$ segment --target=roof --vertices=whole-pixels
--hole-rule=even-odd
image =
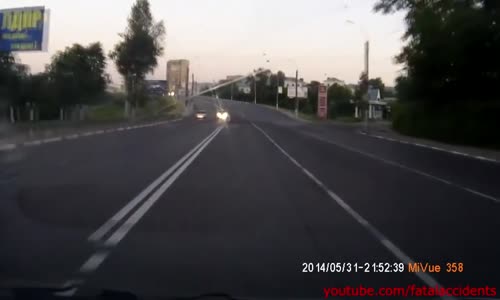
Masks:
[[[368,100],[371,101],[379,101],[381,97],[380,98],[380,93],[379,89],[368,89]]]

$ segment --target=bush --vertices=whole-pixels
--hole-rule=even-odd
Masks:
[[[437,105],[425,102],[409,102],[395,103],[392,107],[392,124],[393,128],[403,134],[419,137],[428,138],[450,143],[500,148],[500,122],[498,116],[500,113],[500,102],[460,102],[451,104]]]
[[[94,106],[89,109],[88,116],[88,120],[93,121],[115,121],[124,119],[124,109],[123,105],[119,105],[115,103],[110,103],[101,105],[97,106]]]

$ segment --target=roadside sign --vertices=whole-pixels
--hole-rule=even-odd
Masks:
[[[281,94],[283,93],[283,87],[282,86],[278,86],[278,93]]]
[[[49,12],[42,6],[39,7],[30,7],[7,9],[0,10],[0,51],[47,51]]]
[[[319,85],[318,98],[318,105],[317,116],[322,119],[326,119],[327,117],[327,90],[325,85]]]

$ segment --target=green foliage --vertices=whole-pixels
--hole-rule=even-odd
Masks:
[[[236,82],[233,85],[233,100],[254,102],[254,80],[257,90],[257,102],[261,104],[275,105],[276,101],[276,96],[278,92],[278,84],[283,87],[284,83],[285,75],[282,71],[278,71],[277,74],[272,74],[267,72],[259,73],[255,77],[251,76],[241,80],[244,82],[252,89],[249,95],[238,91]],[[217,95],[221,98],[230,99],[231,95],[231,84],[226,85],[217,89]],[[279,103],[285,103],[286,94],[279,94]],[[221,80],[218,84],[224,84],[227,80]]]
[[[30,107],[35,107],[41,120],[46,119],[58,118],[59,107],[70,106],[77,104],[93,104],[103,94],[108,81],[105,71],[106,63],[104,54],[100,43],[93,43],[86,47],[76,44],[56,53],[47,67],[45,72],[33,75],[29,74],[24,65],[17,64],[11,53],[0,53],[0,98],[8,99],[9,103],[19,109],[26,109]]]
[[[299,110],[307,114],[314,114],[314,116],[317,112],[318,93],[320,82],[316,81],[311,81],[308,86],[308,96],[306,100],[301,100],[299,103]],[[291,100],[290,103],[293,103],[293,100]]]
[[[364,99],[367,93],[369,85],[369,81],[366,74],[363,71],[360,75],[358,85],[356,91],[355,89],[354,97],[356,101],[360,101]]]
[[[48,76],[49,81],[61,106],[88,103],[90,98],[104,92],[108,79],[105,72],[106,60],[102,47],[100,43],[93,43],[86,47],[75,43],[72,47],[67,47],[64,51],[60,51],[53,56],[51,62],[46,71]],[[33,78],[35,82],[33,87],[36,91],[36,86],[40,85],[42,80],[48,80],[43,74],[41,78]]]
[[[500,83],[500,61],[497,56],[500,51],[500,0],[470,0],[454,1],[446,0],[424,1],[396,0],[379,0],[374,9],[383,13],[391,13],[404,10],[407,29],[403,37],[407,42],[402,51],[396,58],[396,62],[403,64],[405,73],[396,80],[396,92],[400,102],[393,106],[393,126],[402,133],[442,140],[448,142],[498,147],[500,139],[497,128],[499,128],[498,116],[500,109],[498,90]]]
[[[375,10],[390,13],[400,10],[405,10],[407,30],[403,38],[408,41],[401,53],[396,57],[396,62],[404,64],[407,79],[398,80],[404,86],[398,89],[404,92],[398,96],[403,100],[442,102],[471,101],[486,101],[498,99],[497,91],[500,81],[500,62],[497,58],[500,48],[500,1],[488,0],[451,1],[447,0],[425,1],[393,0],[381,0],[375,5]]]
[[[354,104],[350,102],[353,100],[353,95],[350,89],[344,86],[343,86],[336,83],[328,88],[328,102],[329,118],[336,118],[342,116],[352,116],[354,113]]]
[[[134,102],[135,104],[142,103],[141,97],[145,95],[144,91],[141,87],[147,73],[152,72],[158,63],[158,57],[162,55],[164,50],[163,43],[164,42],[165,28],[163,22],[155,22],[152,15],[150,5],[148,0],[137,0],[133,6],[128,21],[128,25],[124,33],[120,34],[122,40],[117,44],[109,56],[114,61],[119,72],[124,78],[130,102]]]
[[[497,117],[500,113],[500,103],[493,101],[485,101],[479,102],[469,101],[471,102],[448,103],[444,105],[436,106],[430,103],[412,102],[402,102],[392,104],[392,110],[393,128],[404,134],[439,140],[451,143],[500,148],[500,132],[495,129],[500,128],[500,122]]]
[[[108,103],[100,105],[91,107],[87,115],[87,119],[91,121],[113,121],[122,120],[124,116],[123,115],[123,103],[121,106],[117,103]]]

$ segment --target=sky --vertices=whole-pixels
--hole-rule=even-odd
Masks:
[[[365,40],[370,40],[370,78],[381,77],[387,85],[392,85],[402,66],[394,64],[393,58],[403,46],[401,38],[405,28],[402,14],[382,15],[372,11],[374,0],[198,0],[150,0],[153,15],[156,21],[164,20],[166,29],[165,52],[153,74],[147,76],[151,79],[166,79],[166,61],[172,59],[188,59],[196,81],[210,82],[224,78],[228,75],[246,74],[259,67],[269,68],[274,72],[281,70],[288,76],[294,76],[295,70],[299,69],[299,76],[307,81],[314,80],[322,81],[328,77],[335,77],[350,83],[356,83],[363,68],[363,45]],[[134,0],[1,0],[0,9],[17,7],[44,6],[50,10],[50,24],[48,52],[23,53],[18,56],[22,63],[28,64],[34,73],[42,71],[53,54],[74,43],[87,44],[97,41],[101,42],[107,54],[119,40],[119,33],[125,30],[129,13]],[[112,61],[108,60],[107,71],[116,84],[121,80]]]

